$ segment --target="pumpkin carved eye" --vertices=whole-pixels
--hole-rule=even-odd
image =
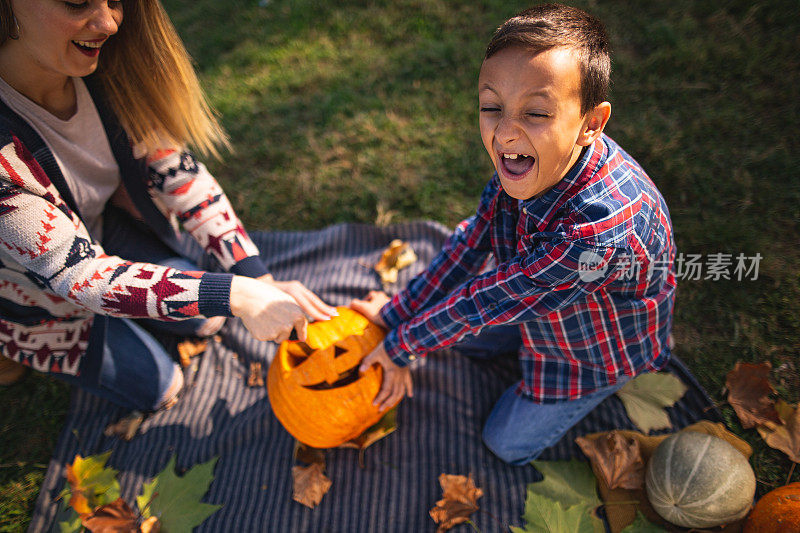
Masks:
[[[359,435],[379,420],[384,415],[371,402],[379,391],[383,373],[379,366],[374,366],[362,374],[358,370],[361,360],[373,350],[384,338],[384,331],[350,308],[338,307],[339,316],[328,321],[309,324],[306,342],[290,341],[282,343],[268,373],[268,392],[273,411],[286,430],[304,444],[319,448],[335,447]]]

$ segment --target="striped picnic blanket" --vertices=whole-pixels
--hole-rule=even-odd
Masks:
[[[55,501],[65,482],[65,469],[77,453],[85,456],[113,449],[109,464],[119,470],[123,497],[130,502],[140,493],[142,484],[161,470],[175,454],[179,471],[219,456],[214,479],[203,501],[224,505],[196,530],[208,532],[351,532],[400,533],[433,531],[437,528],[427,513],[442,496],[438,478],[441,473],[470,475],[485,494],[479,501],[481,510],[473,515],[475,525],[481,532],[508,531],[508,525],[521,525],[527,485],[541,477],[531,465],[516,467],[503,464],[481,442],[482,423],[503,391],[520,376],[513,356],[479,360],[459,356],[447,350],[430,355],[413,373],[415,396],[402,402],[397,411],[398,430],[366,450],[362,469],[355,449],[335,449],[326,451],[327,475],[332,481],[332,487],[317,508],[310,509],[292,500],[293,438],[284,430],[271,411],[265,388],[250,388],[246,384],[249,361],[270,361],[276,345],[252,340],[238,320],[229,320],[222,332],[222,341],[211,341],[194,372],[187,376],[188,387],[176,407],[147,418],[135,438],[128,442],[102,435],[104,427],[125,414],[113,405],[76,390],[64,428],[45,477],[29,531],[38,532],[53,528],[58,507]],[[277,279],[299,279],[331,304],[343,305],[373,289],[382,289],[378,276],[369,267],[393,238],[409,241],[421,260],[402,271],[396,287],[401,287],[430,261],[450,231],[429,221],[382,227],[346,223],[310,232],[264,232],[252,234],[267,266]],[[613,395],[573,428],[557,445],[543,452],[542,461],[583,457],[574,443],[575,436],[615,428],[633,428],[619,400]],[[706,394],[679,360],[673,359],[668,369],[690,387],[683,399],[668,411],[675,428],[681,428],[703,418],[717,417]],[[460,525],[454,531],[471,531],[471,525]],[[190,246],[187,250],[194,255],[199,250]]]

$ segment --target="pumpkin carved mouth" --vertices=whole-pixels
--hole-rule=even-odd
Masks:
[[[382,328],[370,322],[362,315],[346,307],[338,307],[339,316],[328,321],[309,324],[306,342],[288,341],[281,344],[268,372],[268,393],[273,412],[288,432],[304,444],[319,448],[335,447],[357,436],[374,424],[385,414],[372,404],[382,382],[382,369],[377,364],[361,374],[358,369],[361,362],[383,339],[385,334]]]
[[[294,369],[293,376],[300,385],[310,390],[324,390],[333,389],[350,384],[359,378],[358,365],[365,354],[362,350],[363,346],[355,336],[351,336],[324,349],[316,351],[304,342],[296,342],[286,347],[289,355],[289,363]]]

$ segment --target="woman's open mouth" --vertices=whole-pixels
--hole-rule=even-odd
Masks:
[[[72,43],[80,52],[89,57],[98,57],[101,47],[105,41],[105,39],[100,40],[88,41],[72,41]]]
[[[536,159],[532,156],[522,154],[506,153],[500,153],[500,165],[504,176],[512,180],[518,180],[523,178],[533,167]]]

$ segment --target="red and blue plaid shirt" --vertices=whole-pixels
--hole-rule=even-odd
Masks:
[[[675,247],[668,210],[662,195],[638,163],[605,134],[585,150],[578,162],[558,184],[537,198],[518,202],[503,191],[496,174],[485,188],[476,214],[460,224],[431,264],[380,311],[390,330],[383,344],[394,362],[402,367],[426,353],[453,344],[468,334],[477,335],[485,326],[519,324],[523,341],[519,353],[523,378],[518,392],[540,403],[579,398],[625,377],[662,368],[671,356],[666,340],[671,329],[676,280],[674,267]]]

